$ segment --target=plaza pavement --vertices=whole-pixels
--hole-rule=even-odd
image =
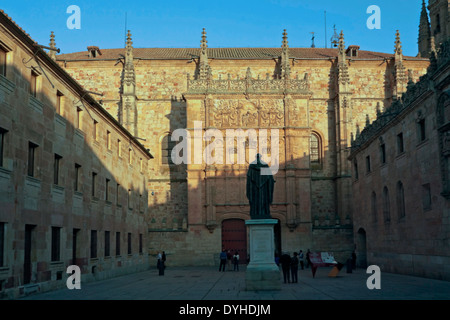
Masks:
[[[93,282],[81,283],[81,290],[63,289],[31,295],[18,300],[177,300],[202,301],[209,300],[232,301],[239,300],[243,301],[308,300],[450,300],[450,282],[411,276],[387,273],[381,272],[381,289],[368,289],[366,283],[371,274],[367,274],[365,269],[357,269],[347,274],[345,266],[335,278],[329,277],[330,267],[319,268],[313,279],[311,269],[299,270],[298,283],[281,284],[281,291],[245,291],[245,266],[240,268],[239,272],[230,271],[219,272],[217,267],[172,267],[168,266],[163,276],[159,276],[156,267],[143,272]],[[280,283],[282,278],[280,271]]]

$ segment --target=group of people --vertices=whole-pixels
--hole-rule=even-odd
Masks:
[[[299,266],[303,271],[305,267],[305,255],[301,249],[299,252],[294,252],[292,257],[288,252],[284,252],[280,257],[276,255],[275,260],[276,264],[282,268],[283,276],[284,283],[292,283],[298,283],[298,274]],[[308,268],[310,264],[309,256],[310,250],[308,249],[306,256],[306,268]]]
[[[231,272],[231,266],[233,263],[233,271],[239,271],[239,261],[240,257],[238,251],[237,251],[233,254],[232,255],[231,250],[226,250],[224,248],[220,254],[220,258],[219,273],[220,271],[224,272],[225,270],[226,265],[229,272],[230,270]]]

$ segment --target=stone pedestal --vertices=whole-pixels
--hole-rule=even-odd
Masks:
[[[249,227],[250,243],[250,262],[247,268],[245,278],[246,290],[250,291],[273,290],[281,290],[281,279],[279,269],[275,262],[274,255],[275,251],[274,238],[274,225],[279,222],[274,219],[261,219],[257,220],[250,220],[246,221],[246,225]]]

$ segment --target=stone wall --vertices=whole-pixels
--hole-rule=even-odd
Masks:
[[[361,256],[368,258],[362,263],[379,265],[381,269],[387,271],[450,280],[450,275],[446,266],[450,261],[448,236],[450,231],[448,220],[450,210],[448,196],[446,190],[448,155],[445,151],[445,139],[448,128],[448,118],[445,111],[449,100],[449,60],[448,51],[443,48],[438,53],[437,61],[430,66],[426,75],[415,85],[410,83],[406,94],[392,105],[372,123],[365,128],[353,143],[351,160],[357,163],[358,175],[354,164],[353,169],[354,223],[355,243],[364,244],[356,247]],[[380,155],[383,144],[386,152],[385,163]],[[367,170],[366,163],[370,156],[371,170]]]
[[[0,75],[0,126],[3,138],[0,172],[0,220],[4,235],[0,240],[3,247],[3,260],[0,266],[0,294],[11,298],[35,290],[45,291],[66,286],[66,268],[74,263],[80,267],[82,282],[148,269],[146,216],[148,212],[147,173],[151,154],[116,121],[63,70],[26,35],[1,14],[0,19],[0,41],[7,49],[6,75]],[[120,253],[116,254],[116,232],[120,232]],[[105,252],[106,232],[110,232],[109,253]],[[79,230],[76,239],[76,253],[73,249],[75,228]],[[131,236],[131,253],[127,253],[129,232]],[[118,151],[118,140],[122,141],[122,157]],[[34,161],[30,160],[30,146],[34,151]],[[95,231],[97,236],[97,242],[92,242]],[[36,92],[30,92],[35,81]],[[29,52],[37,52],[35,59]],[[80,165],[77,178],[76,164]],[[27,234],[31,234],[30,241],[26,240]],[[29,273],[24,266],[30,267]],[[129,149],[132,157],[130,162]]]
[[[187,83],[188,73],[192,80],[196,72],[196,64],[193,60],[171,59],[151,59],[139,58],[134,61],[136,77],[136,92],[139,117],[137,126],[140,138],[146,139],[143,143],[156,156],[149,171],[148,189],[150,193],[148,219],[151,232],[149,246],[154,248],[151,254],[155,254],[164,238],[172,239],[165,247],[181,264],[190,258],[177,258],[182,255],[179,240],[195,247],[199,244],[189,228],[194,226],[197,233],[201,233],[203,241],[215,243],[200,253],[206,258],[220,251],[221,239],[217,232],[223,219],[238,216],[245,219],[247,207],[227,209],[232,211],[220,213],[225,207],[205,207],[207,201],[213,204],[242,204],[242,190],[243,178],[237,185],[233,179],[216,180],[214,197],[208,200],[205,187],[193,180],[204,179],[206,175],[204,164],[195,168],[167,165],[164,158],[167,154],[165,138],[177,129],[193,128],[193,123],[188,119],[206,121],[204,108],[205,98],[199,97],[191,112],[184,93],[188,92]],[[293,147],[285,153],[285,141],[280,144],[280,171],[275,198],[278,203],[286,203],[285,165],[293,158],[297,168],[307,171],[296,171],[295,186],[291,210],[285,205],[274,208],[283,222],[282,242],[285,250],[298,250],[296,244],[305,243],[304,248],[314,246],[312,227],[316,215],[323,224],[328,215],[332,220],[337,214],[343,221],[351,212],[338,212],[336,200],[337,194],[335,178],[339,175],[336,157],[337,140],[336,142],[337,74],[336,59],[298,59],[291,64],[291,79],[303,79],[307,73],[311,94],[308,99],[296,104],[304,110],[296,125],[298,138],[292,140]],[[371,120],[376,118],[377,106],[382,110],[392,98],[393,65],[389,59],[376,58],[372,60],[354,59],[348,62],[350,79],[350,120],[348,124],[347,139],[365,126],[367,114]],[[105,92],[104,106],[113,116],[117,115],[120,102],[120,72],[113,60],[79,61],[60,58],[59,63],[82,84],[97,92]],[[253,79],[265,79],[268,73],[271,80],[277,74],[278,62],[270,59],[209,59],[213,80],[238,79],[246,79],[249,67]],[[321,137],[322,162],[319,167],[309,168],[309,136],[312,130]],[[428,61],[405,58],[403,62],[407,70],[412,69],[411,76],[415,82],[428,65]],[[217,167],[214,176],[227,177],[229,171],[232,175],[245,176],[246,168],[223,170]],[[329,251],[335,238],[329,230],[322,233],[330,235],[330,241],[318,241],[315,249]],[[111,81],[107,82],[102,80],[94,83],[88,74],[94,70]],[[346,249],[351,247],[352,237],[345,232],[339,234]],[[283,136],[290,135],[281,124]],[[283,107],[284,96],[279,96],[280,102]],[[186,170],[192,173],[191,181]],[[217,97],[216,104],[224,98]],[[215,217],[208,222],[208,215]],[[288,209],[295,213],[287,215]],[[229,196],[234,191],[237,197]]]

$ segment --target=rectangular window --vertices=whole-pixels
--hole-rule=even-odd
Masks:
[[[38,146],[35,144],[31,142],[29,142],[28,151],[28,176],[33,177],[35,176],[35,169],[36,151]]]
[[[380,160],[381,164],[385,164],[386,162],[386,149],[385,144],[382,144],[380,147]]]
[[[110,231],[105,231],[105,257],[109,257],[110,255]]]
[[[62,115],[64,110],[63,107],[63,101],[64,95],[59,91],[57,91],[56,104],[56,112],[61,115]]]
[[[4,254],[5,236],[5,224],[4,222],[0,222],[0,267],[3,267],[4,265]]]
[[[120,256],[120,232],[116,232],[116,256]]]
[[[122,157],[122,150],[121,141],[122,140],[118,139],[118,156],[121,157]]]
[[[93,138],[96,142],[98,139],[98,123],[95,119],[93,122]]]
[[[117,184],[116,187],[116,205],[120,205],[120,184]]]
[[[93,258],[97,258],[97,230],[91,230],[91,253],[90,257]]]
[[[6,76],[6,64],[7,62],[6,57],[7,53],[4,49],[0,47],[0,75],[7,77]]]
[[[132,150],[133,149],[129,148],[129,163],[131,166],[133,158],[132,157]]]
[[[397,142],[398,154],[400,154],[404,152],[404,147],[403,134],[401,133],[400,132],[397,136]]]
[[[96,187],[97,173],[93,172],[92,173],[92,197],[95,198],[96,196]]]
[[[418,136],[419,142],[426,140],[426,130],[425,119],[420,119],[418,122]]]
[[[74,187],[74,191],[80,191],[81,175],[81,165],[77,164],[75,164],[75,172]]]
[[[431,194],[431,187],[429,183],[422,186],[423,210],[431,210],[432,203]]]
[[[62,157],[57,154],[55,154],[54,157],[54,184],[57,185],[59,184],[60,166],[60,164]]]
[[[111,132],[107,130],[107,140],[106,138],[107,149],[110,150],[111,148]]]
[[[110,179],[106,179],[105,188],[105,200],[107,201],[111,200],[108,198],[110,198],[109,191],[110,183]]]
[[[355,180],[358,180],[359,178],[358,165],[358,163],[355,158],[354,163],[354,168]]]
[[[141,234],[139,234],[139,252],[140,254],[143,253],[143,235]]]
[[[132,209],[132,192],[130,188],[128,191],[127,203],[128,201],[128,208],[131,209]]]
[[[59,227],[52,227],[51,244],[51,261],[60,261],[60,238],[61,228]]]
[[[31,71],[30,84],[30,93],[33,97],[37,97],[37,93],[38,75],[35,71]]]
[[[369,173],[371,172],[371,161],[370,156],[367,156],[366,159],[366,172]]]
[[[82,130],[82,115],[83,113],[81,108],[77,107],[76,126],[76,128]]]
[[[131,233],[128,233],[128,242],[127,240],[128,244],[128,254],[132,254],[132,245],[131,241],[132,237],[131,238]]]
[[[140,164],[140,172],[143,172],[143,160],[141,157],[139,162]]]
[[[79,239],[78,235],[80,231],[80,229],[75,228],[73,229],[72,240],[72,264],[77,264],[77,251],[79,250],[78,247],[79,247],[78,244]]]
[[[7,131],[1,128],[0,129],[0,167],[3,167],[4,165],[4,161],[5,143],[5,138]]]

